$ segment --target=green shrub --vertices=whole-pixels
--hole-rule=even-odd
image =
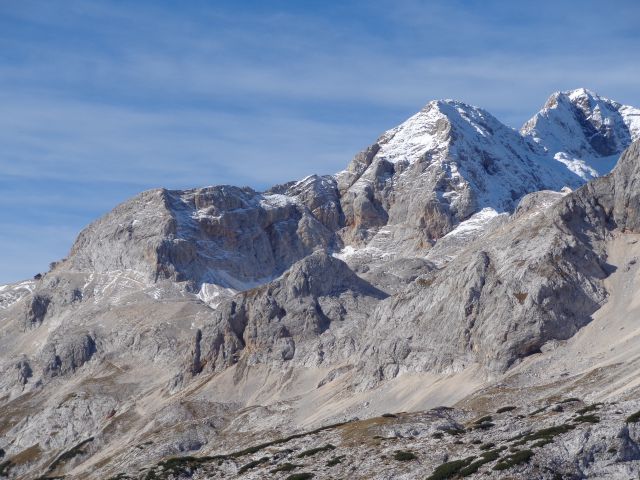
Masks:
[[[491,428],[495,426],[495,424],[489,421],[484,421],[486,422],[479,423],[474,425],[473,428],[476,429],[480,429],[485,430]]]
[[[499,471],[506,470],[520,464],[527,463],[532,458],[534,454],[531,450],[523,450],[512,454],[506,457],[495,465],[492,469]]]
[[[413,460],[417,458],[415,454],[409,451],[405,451],[399,450],[394,453],[394,459],[398,461],[409,461]]]
[[[200,457],[193,457],[189,456],[169,458],[160,462],[147,473],[148,480],[158,478],[153,468],[163,468],[163,474],[171,474],[178,475],[183,473],[190,474],[197,469],[203,464],[215,461],[219,464],[232,458],[236,458],[255,453],[268,447],[283,444],[292,440],[309,436],[340,427],[350,422],[340,422],[325,426],[309,431],[295,434],[257,445],[224,455]]]
[[[496,444],[490,442],[485,444],[480,445],[479,449],[482,450],[488,450],[492,449],[495,445]]]
[[[606,451],[609,453],[617,453],[617,451],[616,447],[611,447]]]
[[[556,426],[546,428],[541,430],[520,436],[520,440],[513,445],[523,445],[530,441],[541,440],[548,440],[552,441],[555,436],[565,433],[575,428],[575,426],[570,424],[566,424],[562,425]],[[517,436],[514,440],[518,438]]]
[[[575,402],[579,402],[581,401],[579,398],[571,397],[573,398],[568,398],[563,400],[557,403],[561,404]]]
[[[460,435],[465,433],[465,431],[463,428],[457,427],[453,427],[455,428],[449,428],[442,430],[446,433],[450,435],[455,436]]]
[[[473,422],[475,424],[479,424],[492,421],[492,416],[490,415],[486,415],[488,416],[484,416],[478,419]]]
[[[8,460],[1,463],[0,464],[0,476],[6,476],[11,468],[12,466],[12,462]]]
[[[594,415],[581,415],[572,419],[574,420],[572,421],[579,423],[599,423],[600,421],[599,417],[598,417]]]
[[[515,410],[518,407],[512,406],[504,406],[506,407],[502,407],[497,410],[496,413],[503,413]]]
[[[327,462],[327,466],[330,467],[332,467],[338,464],[342,463],[342,460],[347,457],[343,455],[342,456],[338,456],[331,459]]]
[[[289,472],[295,469],[300,467],[302,465],[298,465],[287,462],[271,470],[270,473],[287,472]]]
[[[315,475],[313,473],[303,472],[302,473],[298,473],[287,476],[285,480],[307,480],[313,478]]]
[[[444,480],[448,479],[453,478],[464,468],[470,465],[476,457],[471,456],[464,459],[451,461],[444,463],[437,467],[435,471],[426,480]]]
[[[574,428],[571,424],[564,424],[557,426],[549,427],[527,435],[524,437],[528,437],[529,440],[534,440],[539,438],[543,438],[551,436],[556,436],[560,434],[568,432]]]
[[[185,456],[181,457],[173,457],[163,461],[158,464],[158,467],[160,467],[167,473],[173,474],[177,475],[187,473],[187,474],[191,471],[196,470],[203,464],[218,460],[223,460],[227,458],[226,456],[206,456],[202,457]],[[154,471],[152,470],[146,475],[151,479],[156,477],[149,477],[149,475],[155,475]]]
[[[273,445],[277,443],[275,442],[267,442],[269,443],[265,443],[253,446],[243,449],[243,450],[232,453],[231,456],[236,458],[241,456],[248,455],[256,453],[265,448]]]
[[[298,458],[302,458],[315,455],[315,454],[326,451],[333,450],[337,447],[330,444],[327,444],[326,446],[320,447],[315,448],[304,451],[297,455]]]
[[[241,467],[238,471],[238,474],[241,474],[249,470],[254,468],[259,465],[268,461],[269,459],[270,458],[265,456],[258,459],[250,462]]]
[[[467,466],[461,469],[457,472],[456,477],[465,477],[477,472],[479,468],[483,465],[488,462],[483,459],[474,461]],[[446,478],[451,478],[449,477],[443,477]]]
[[[257,445],[238,451],[232,453],[227,456],[220,456],[225,458],[230,457],[236,458],[242,456],[255,453],[265,448],[289,442],[289,441],[307,436],[314,435],[327,430],[334,429],[349,423],[350,422],[340,422],[337,423],[318,428],[314,430],[306,432],[295,434],[268,442]]]
[[[637,412],[636,412],[626,418],[626,423],[636,423],[640,421],[640,411],[639,411]]]
[[[74,458],[74,457],[85,453],[84,446],[94,440],[92,436],[79,443],[69,450],[63,453],[53,461],[48,470],[50,472],[54,471],[61,463],[64,463]]]
[[[544,406],[530,413],[529,416],[535,416],[535,415],[544,411],[548,408],[548,406]]]
[[[444,435],[442,432],[434,432],[432,435],[432,437],[438,439],[442,439]]]
[[[544,447],[546,445],[550,443],[553,443],[553,439],[551,438],[544,438],[546,439],[542,439],[537,442],[533,444],[532,443],[532,448]]]
[[[583,415],[586,413],[594,411],[600,408],[603,404],[601,403],[596,403],[575,411],[579,415]]]
[[[457,475],[460,477],[465,477],[473,474],[477,472],[480,467],[486,464],[496,460],[499,458],[499,453],[502,449],[497,449],[481,453],[481,458],[472,462],[468,465],[460,470]]]
[[[488,451],[481,453],[481,457],[487,461],[487,462],[495,460],[497,460],[501,451],[502,451],[507,447],[502,447],[500,448]]]

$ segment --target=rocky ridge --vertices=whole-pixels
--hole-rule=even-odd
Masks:
[[[402,409],[416,411],[444,403],[461,407],[449,415],[459,419],[490,411],[484,392],[525,387],[513,404],[546,402],[558,393],[552,375],[575,339],[595,325],[613,297],[631,313],[637,307],[616,285],[636,282],[631,246],[620,254],[616,242],[632,242],[640,227],[637,181],[640,176],[637,111],[583,90],[554,94],[543,109],[518,134],[483,110],[452,101],[437,101],[383,136],[336,176],[313,176],[261,192],[224,185],[184,191],[146,191],[90,225],[80,234],[69,255],[39,279],[0,289],[1,402],[0,447],[7,458],[0,472],[11,477],[62,476],[68,478],[143,477],[165,458],[197,452],[198,457],[215,457],[253,441],[257,443],[320,425]],[[575,365],[566,395],[580,389],[596,368],[606,367],[621,386],[607,402],[625,401],[637,387],[627,375],[632,363],[606,363],[606,355]],[[634,457],[637,446],[618,458],[591,457],[590,469],[566,471],[577,477],[611,463],[612,476]],[[631,144],[613,172],[581,186],[618,153]],[[227,475],[251,476],[257,471],[218,457]],[[551,453],[544,453],[539,469],[521,471],[545,479]],[[598,379],[582,396],[599,400],[604,388]],[[167,478],[202,474],[191,468],[161,473]],[[624,429],[607,413],[602,428]],[[589,422],[567,435],[592,435]],[[556,158],[559,151],[594,170]],[[373,472],[365,469],[350,474],[365,478]],[[315,466],[319,478],[334,474]],[[416,429],[423,420],[408,414]],[[582,454],[571,451],[567,465]],[[637,344],[632,333],[625,349]],[[433,458],[420,468],[437,467]]]

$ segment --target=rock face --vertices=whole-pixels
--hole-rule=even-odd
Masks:
[[[362,351],[363,363],[368,370],[375,366],[379,378],[393,377],[401,371],[459,371],[476,362],[501,373],[517,360],[538,351],[548,340],[569,338],[588,322],[591,315],[607,297],[600,282],[609,274],[603,249],[606,222],[596,216],[585,220],[579,206],[574,204],[574,193],[543,211],[536,211],[536,216],[520,215],[462,250],[455,259],[436,272],[420,277],[403,291],[379,305],[366,330],[374,333],[371,343]]]
[[[585,186],[581,193],[584,203],[589,202],[594,210],[599,211],[603,210],[606,215],[606,220],[615,227],[627,231],[638,232],[640,228],[640,188],[640,164],[638,160],[640,156],[640,142],[635,142],[621,157],[618,165],[610,175]]]
[[[602,334],[604,345],[586,344],[596,337],[590,329],[617,325],[619,315],[635,315],[639,308],[625,289],[633,291],[640,248],[640,149],[638,111],[582,90],[553,94],[543,109],[517,133],[481,109],[450,100],[433,101],[403,124],[387,132],[335,176],[313,176],[260,191],[221,185],[182,191],[152,190],[125,202],[81,232],[68,257],[32,281],[0,287],[0,447],[0,474],[15,478],[61,477],[68,478],[144,478],[151,469],[161,478],[214,478],[218,475],[263,478],[267,461],[241,449],[330,423],[399,410],[414,411],[459,401],[462,411],[429,413],[429,427],[418,416],[393,427],[393,438],[414,438],[403,447],[440,452],[422,460],[429,470],[449,460],[432,438],[434,423],[456,429],[509,390],[509,402],[549,404],[574,392],[608,402],[599,427],[588,424],[564,432],[565,457],[548,447],[530,464],[510,470],[515,478],[545,474],[556,464],[572,476],[638,474],[628,463],[638,460],[637,432],[616,419],[614,403],[634,397],[640,338],[631,322],[622,324],[625,354],[615,352],[613,334]],[[340,475],[367,478],[415,478],[417,470],[379,469],[340,471]],[[526,418],[505,421],[487,439],[501,443],[530,427]],[[276,469],[292,452],[268,450],[269,465]],[[344,448],[362,439],[356,427],[344,426]],[[598,317],[611,309],[610,298],[622,303],[614,320]],[[168,456],[197,456],[181,469]],[[602,432],[615,440],[582,442]],[[313,463],[316,472],[333,476],[328,467]],[[615,444],[617,457],[609,462],[606,452]],[[582,359],[569,364],[562,351]],[[282,440],[295,450],[307,444]],[[605,175],[625,147],[614,172]],[[353,455],[371,455],[366,449],[354,449]]]
[[[73,247],[69,259],[57,268],[103,273],[121,270],[133,270],[152,280],[165,279],[188,283],[195,291],[204,284],[214,284],[222,287],[243,290],[280,274],[293,263],[319,248],[328,249],[335,243],[334,229],[340,220],[341,213],[334,180],[320,177],[312,177],[290,186],[286,193],[258,193],[250,189],[227,186],[211,187],[181,192],[162,190],[148,191],[121,205],[83,231]]]
[[[96,350],[95,340],[88,334],[77,334],[70,337],[62,338],[51,338],[44,348],[42,352],[44,366],[44,374],[51,377],[68,373],[73,373],[78,368],[91,359]]]
[[[566,185],[574,187],[581,183],[580,179],[544,156],[536,154],[533,144],[483,110],[452,101],[436,101],[428,104],[425,108],[398,127],[387,132],[363,154],[357,156],[346,171],[338,174],[338,178],[347,227],[351,227],[347,237],[365,243],[391,243],[405,247],[423,248],[451,231],[455,225],[483,208],[491,208],[499,212],[513,210],[519,199],[527,193],[547,188],[558,190]],[[393,226],[393,238],[386,241],[379,237],[390,237],[387,229],[378,235],[381,226]]]
[[[388,296],[358,277],[344,262],[319,251],[294,264],[281,278],[264,286],[243,293],[219,305],[213,323],[205,326],[201,341],[207,368],[219,372],[240,360],[247,364],[295,360],[295,364],[316,366],[325,363],[333,364],[347,360],[353,355],[358,333],[354,327],[361,323],[376,301]]]
[[[47,296],[36,294],[31,297],[31,301],[27,304],[25,314],[25,328],[37,327],[41,324],[47,312],[50,300]]]
[[[361,353],[363,369],[371,371],[380,379],[396,376],[400,371],[422,370],[447,372],[460,370],[476,362],[501,373],[516,361],[536,352],[548,341],[570,339],[591,317],[608,297],[602,282],[613,270],[607,263],[605,242],[614,230],[637,233],[640,226],[640,142],[635,142],[622,156],[615,170],[609,175],[595,180],[576,191],[563,196],[537,193],[525,198],[511,220],[460,252],[456,259],[440,270],[419,278],[402,292],[380,303],[365,330],[376,333]],[[542,196],[547,208],[532,208],[530,203],[539,202]]]

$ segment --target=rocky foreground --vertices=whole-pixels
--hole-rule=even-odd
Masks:
[[[499,478],[564,479],[597,478],[626,479],[637,478],[640,472],[640,401],[584,404],[578,397],[553,400],[534,410],[507,405],[490,412],[480,412],[447,407],[438,407],[424,412],[387,414],[364,420],[355,419],[310,431],[251,445],[241,450],[210,456],[184,456],[170,458],[140,471],[119,473],[110,479],[216,479],[221,478],[272,479],[417,479],[438,480],[460,478]],[[57,460],[60,465],[78,455],[83,455],[89,441],[80,444]],[[154,442],[150,440],[136,446],[129,454],[143,456],[145,451],[154,448]]]

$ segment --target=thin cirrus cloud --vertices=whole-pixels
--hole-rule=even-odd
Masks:
[[[636,84],[640,67],[634,56],[640,42],[634,23],[640,10],[636,1],[619,1],[613,9],[595,2],[543,2],[465,1],[389,1],[305,2],[155,1],[123,2],[115,0],[52,2],[23,0],[0,5],[0,172],[0,283],[14,281],[45,269],[49,262],[65,255],[80,227],[140,190],[156,187],[183,188],[205,184],[232,183],[260,188],[313,173],[329,174],[343,168],[356,152],[433,98],[454,98],[483,107],[516,128],[538,110],[552,91],[585,86],[624,103],[640,105]]]

